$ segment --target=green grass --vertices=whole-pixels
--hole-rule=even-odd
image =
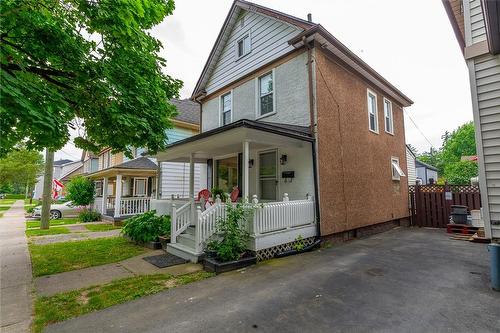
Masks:
[[[77,218],[61,218],[63,219],[51,220],[50,221],[50,226],[54,226],[71,224],[75,224],[80,223],[79,219]],[[26,227],[29,228],[39,228],[40,226],[40,221],[27,221],[26,223]]]
[[[147,251],[145,248],[137,246],[122,237],[113,237],[78,241],[73,241],[42,245],[30,244],[29,247],[31,254],[33,273],[35,277],[63,272],[116,262],[141,254]]]
[[[87,224],[89,225],[85,225],[85,228],[90,231],[93,232],[107,231],[117,229],[121,229],[121,227],[119,226],[115,226],[111,224]]]
[[[13,199],[17,200],[21,199],[25,199],[25,195],[23,194],[6,194],[6,199]]]
[[[0,207],[9,207],[14,203],[15,203],[16,200],[14,199],[0,199]]]
[[[9,209],[11,207],[9,206],[0,206],[0,211],[5,211]]]
[[[26,236],[30,237],[37,236],[51,235],[60,234],[66,234],[70,233],[69,229],[68,229],[64,227],[52,227],[54,228],[44,229],[27,229],[26,232]]]
[[[24,202],[24,208],[27,213],[27,211],[29,208],[33,208],[37,206],[41,205],[41,201],[34,199],[32,200],[32,204],[28,203],[30,202],[30,199],[25,199]]]
[[[204,279],[213,276],[213,273],[200,272],[183,275],[175,277],[162,274],[132,277],[113,281],[105,285],[91,287],[47,297],[39,297],[35,303],[35,307],[34,332],[41,332],[44,327],[50,324],[62,321],[94,311],[100,310],[108,307],[162,291],[171,288]]]

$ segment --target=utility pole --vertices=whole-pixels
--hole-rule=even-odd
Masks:
[[[53,174],[54,152],[46,148],[44,179],[43,186],[42,204],[41,221],[40,229],[49,229],[50,209],[52,198],[52,190]]]

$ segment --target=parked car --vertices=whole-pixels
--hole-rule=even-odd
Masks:
[[[50,219],[58,219],[68,217],[77,217],[79,212],[79,206],[73,205],[71,201],[67,201],[69,202],[55,204],[51,204],[50,211]],[[41,206],[36,206],[33,211],[32,217],[41,217]]]

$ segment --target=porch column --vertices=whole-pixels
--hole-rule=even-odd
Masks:
[[[191,224],[194,225],[195,223],[195,215],[194,194],[194,155],[195,154],[191,153],[189,163],[190,163],[189,174],[189,199],[191,203]]]
[[[243,158],[242,173],[243,188],[242,197],[243,201],[248,201],[249,197],[249,146],[249,142],[244,140],[243,145],[243,153],[242,160]]]
[[[116,181],[115,192],[116,190],[115,196],[115,200],[114,217],[120,217],[120,210],[121,206],[120,204],[121,200],[122,188],[122,175],[120,174],[119,173],[116,177]]]
[[[108,177],[104,177],[102,185],[103,186],[102,191],[102,193],[101,214],[106,215],[107,215],[107,206],[108,188]]]

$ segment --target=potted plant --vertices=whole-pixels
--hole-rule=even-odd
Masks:
[[[207,257],[204,261],[204,269],[210,272],[220,273],[248,266],[256,263],[256,257],[252,252],[247,250],[247,243],[249,239],[249,234],[247,230],[248,220],[252,215],[254,208],[250,206],[239,203],[234,206],[229,202],[226,206],[226,217],[218,219],[217,226],[217,232],[214,236],[208,243],[206,253]]]
[[[129,219],[125,220],[122,232],[125,236],[137,243],[149,248],[156,249],[162,248],[161,239],[165,241],[170,238],[170,231],[171,225],[170,216],[167,215],[163,216],[157,216],[155,211],[153,210],[142,214],[136,215]]]

